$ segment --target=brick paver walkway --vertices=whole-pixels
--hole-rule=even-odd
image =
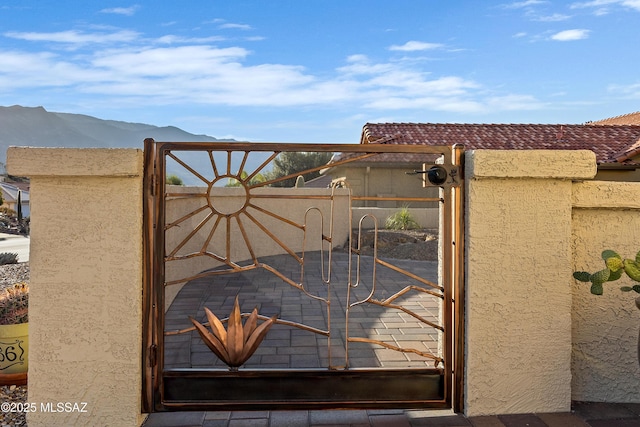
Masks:
[[[451,426],[466,427],[631,427],[640,427],[640,404],[593,403],[583,402],[574,402],[572,412],[560,413],[517,414],[468,417],[445,410],[365,410],[255,411],[185,412],[151,414],[143,427],[239,427],[243,426],[262,427],[345,427],[349,426],[400,427],[418,427],[422,426],[439,427]]]
[[[193,280],[184,286],[165,315],[165,330],[172,331],[190,327],[189,315],[205,323],[204,306],[221,318],[229,315],[237,294],[243,312],[248,312],[257,306],[260,314],[267,316],[279,315],[279,319],[300,323],[322,330],[328,330],[327,321],[331,316],[331,360],[327,337],[307,330],[280,324],[274,325],[253,357],[245,364],[243,368],[314,368],[341,367],[345,365],[346,307],[348,283],[348,256],[343,253],[333,253],[330,286],[323,282],[322,267],[319,251],[306,254],[303,281],[299,263],[290,255],[279,255],[260,259],[297,283],[302,281],[308,294],[330,300],[330,311],[325,302],[312,298],[265,269],[260,268],[241,273],[218,275]],[[349,314],[349,336],[376,339],[393,346],[417,349],[424,352],[437,353],[441,332],[401,310],[366,304],[351,307]],[[165,340],[165,368],[197,368],[226,366],[203,344],[196,331],[183,334],[167,336]],[[432,360],[413,353],[404,353],[368,343],[349,343],[349,366],[353,368],[372,367],[433,367]],[[376,265],[375,299],[385,299],[408,286],[428,287],[414,279],[384,266]],[[440,299],[427,293],[411,290],[394,302],[426,320],[438,324]],[[372,257],[361,257],[360,275],[356,277],[356,258],[353,259],[351,283],[358,283],[357,288],[352,288],[351,303],[366,299],[372,289],[374,264]],[[392,260],[395,266],[433,282],[437,282],[437,263],[432,261]],[[327,278],[328,263],[324,262],[324,271]]]

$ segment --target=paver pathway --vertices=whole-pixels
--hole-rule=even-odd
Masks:
[[[209,276],[191,281],[183,287],[165,315],[165,331],[174,331],[190,327],[189,315],[205,323],[204,306],[221,318],[229,315],[237,295],[243,312],[248,312],[257,307],[260,314],[270,317],[279,313],[279,319],[300,323],[321,330],[328,330],[327,321],[331,317],[331,349],[326,337],[303,329],[279,324],[273,326],[252,358],[245,364],[243,368],[315,368],[340,367],[345,366],[345,339],[346,333],[345,310],[347,298],[349,262],[347,253],[332,254],[330,286],[325,283],[329,268],[328,262],[322,263],[319,251],[305,254],[304,277],[298,262],[288,254],[262,258],[261,262],[272,267],[296,283],[303,283],[309,296],[266,269],[260,268],[238,273]],[[442,333],[401,310],[363,304],[351,308],[349,314],[349,336],[376,339],[393,346],[417,349],[424,352],[438,353],[438,341]],[[165,368],[185,368],[224,367],[223,363],[203,344],[196,331],[165,337]],[[400,352],[367,343],[350,343],[349,350],[349,367],[433,367],[435,362],[416,354]],[[385,299],[408,286],[428,287],[413,278],[381,265],[376,265],[375,299]],[[411,290],[394,302],[428,321],[438,324],[440,299],[427,293]],[[352,288],[351,303],[366,299],[372,290],[374,265],[373,258],[362,256],[357,275],[356,257],[352,257],[351,283],[358,283],[358,287]],[[437,262],[428,261],[389,260],[397,267],[433,282],[437,282]],[[326,303],[311,296],[330,300],[330,311]]]

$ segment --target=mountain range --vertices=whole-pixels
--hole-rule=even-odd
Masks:
[[[100,119],[87,115],[51,112],[42,107],[25,107],[16,105],[8,107],[0,107],[0,150],[2,154],[1,161],[5,158],[6,148],[10,146],[65,147],[133,148],[142,148],[144,139],[149,137],[163,141],[233,141],[228,139],[222,140],[205,135],[195,135],[173,126],[160,127],[146,124]]]
[[[220,139],[205,135],[195,135],[173,126],[158,127],[153,125],[101,119],[86,115],[54,112],[50,112],[42,107],[27,107],[16,105],[7,107],[0,106],[0,162],[4,164],[6,157],[6,151],[9,146],[60,147],[129,148],[143,148],[143,142],[145,138],[153,138],[158,141],[192,141],[196,142],[235,141],[231,139]]]

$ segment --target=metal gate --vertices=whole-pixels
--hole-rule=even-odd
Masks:
[[[371,144],[354,145],[312,144],[156,142],[145,139],[145,223],[143,405],[145,411],[240,409],[432,407],[462,410],[463,348],[462,186],[462,147]],[[288,163],[323,158],[331,160],[294,173],[282,172]],[[168,180],[170,174],[178,176],[183,183]]]

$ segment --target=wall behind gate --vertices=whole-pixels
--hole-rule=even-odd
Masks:
[[[624,293],[618,289],[623,285],[631,286],[636,283],[624,275],[619,281],[606,283],[602,297],[589,293],[590,283],[573,281],[573,307],[572,328],[573,339],[572,380],[572,395],[574,400],[616,402],[640,402],[640,368],[638,362],[638,331],[640,327],[640,311],[635,307],[634,299],[640,295],[634,292]],[[623,258],[634,259],[640,248],[640,183],[596,182],[574,183],[573,196],[572,248],[574,256],[573,270],[595,272],[605,267],[600,253],[606,249],[616,250]]]

